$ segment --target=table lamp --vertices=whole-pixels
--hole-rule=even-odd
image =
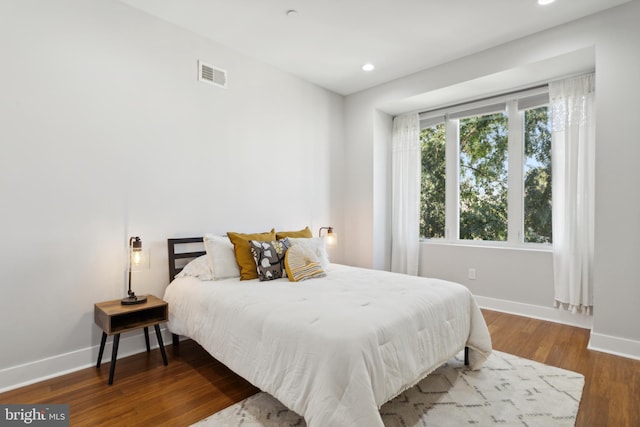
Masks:
[[[142,250],[142,240],[138,237],[131,237],[129,240],[129,257],[128,280],[128,297],[121,299],[121,305],[131,305],[143,303],[147,301],[147,296],[136,296],[131,287],[131,282],[132,270],[134,267],[143,265],[144,257]]]

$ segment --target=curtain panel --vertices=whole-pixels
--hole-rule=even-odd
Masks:
[[[419,213],[420,191],[420,150],[419,135],[420,129],[418,113],[395,117],[393,123],[392,150],[392,197],[391,258],[391,270],[395,272],[417,275],[419,262]]]
[[[577,312],[591,314],[593,307],[593,276],[592,271],[594,247],[594,183],[595,141],[595,77],[593,73],[550,83],[549,92],[551,106],[552,142],[553,256],[555,299],[555,306]]]

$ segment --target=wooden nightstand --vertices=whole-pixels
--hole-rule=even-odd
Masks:
[[[145,303],[134,305],[122,305],[120,299],[98,303],[94,305],[94,315],[95,323],[103,330],[100,348],[96,368],[100,367],[106,341],[107,335],[114,335],[110,371],[108,384],[112,386],[120,335],[123,332],[144,328],[147,353],[150,349],[148,327],[154,325],[158,343],[165,367],[168,363],[167,358],[161,334],[159,324],[168,321],[168,302],[149,294]]]

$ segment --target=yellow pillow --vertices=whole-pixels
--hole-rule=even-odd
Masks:
[[[303,238],[312,238],[313,236],[312,232],[311,231],[308,226],[305,229],[297,231],[287,231],[277,232],[276,235],[276,239],[279,240],[286,238],[284,237]]]
[[[259,241],[271,241],[275,240],[275,229],[273,229],[269,232],[249,234],[232,232],[228,232],[227,234],[234,246],[236,261],[240,269],[240,280],[246,280],[258,278],[258,276],[255,261],[251,252],[249,242],[250,240]]]
[[[326,275],[319,260],[313,252],[301,245],[290,247],[285,254],[285,269],[290,281],[297,282],[313,278],[325,277]]]

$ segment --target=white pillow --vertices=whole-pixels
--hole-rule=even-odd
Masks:
[[[314,253],[320,262],[323,269],[327,268],[329,264],[329,260],[328,255],[325,244],[325,239],[321,237],[305,238],[295,238],[289,237],[288,239],[292,246],[302,245],[307,251]]]
[[[191,276],[198,278],[201,280],[206,281],[214,280],[212,271],[210,267],[209,261],[207,255],[203,255],[189,262],[175,277],[176,278]]]
[[[217,280],[235,277],[240,277],[240,271],[236,259],[233,245],[228,237],[211,234],[204,234],[204,242],[205,248],[211,269],[213,273],[213,280]]]

